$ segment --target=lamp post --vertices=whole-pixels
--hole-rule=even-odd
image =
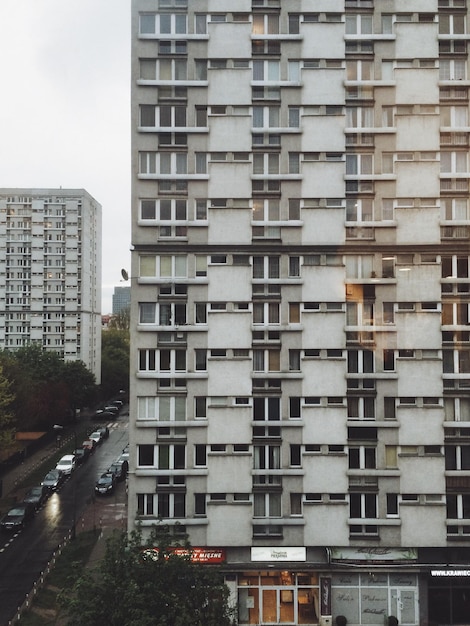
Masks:
[[[75,479],[73,482],[73,502],[72,521],[72,525],[70,537],[71,540],[75,540],[76,536],[76,481]],[[74,455],[77,448],[77,434],[75,429],[73,430],[74,440]]]

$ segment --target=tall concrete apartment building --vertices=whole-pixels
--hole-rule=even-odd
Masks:
[[[129,529],[141,525],[144,532],[161,520],[177,533],[187,532],[200,560],[221,561],[238,608],[238,624],[330,624],[341,613],[350,624],[380,626],[393,614],[402,625],[470,624],[470,429],[469,60],[470,16],[466,0],[134,0],[132,28],[133,214]]]
[[[81,360],[100,382],[101,370],[101,205],[83,189],[44,189],[0,188],[0,299],[2,303],[0,311],[0,347],[11,351],[36,342],[46,350],[57,352],[67,361]]]

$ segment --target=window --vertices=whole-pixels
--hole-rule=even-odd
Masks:
[[[281,502],[281,494],[275,493],[255,493],[253,497],[253,516],[258,518],[261,517],[273,517],[277,518],[282,516],[281,509],[282,511]]]
[[[346,175],[350,176],[371,175],[373,174],[373,154],[346,154]]]
[[[253,221],[275,222],[280,220],[280,203],[278,199],[271,199],[259,200],[253,199]]]
[[[348,373],[374,373],[374,352],[369,350],[348,350],[347,355],[348,369]]]
[[[367,128],[374,127],[374,111],[373,107],[346,107],[346,126],[352,128]]]
[[[155,445],[138,445],[137,449],[138,455],[138,466],[154,466],[155,462],[154,457]]]
[[[352,256],[350,255],[345,257],[346,273],[346,278],[372,278],[374,257],[371,255],[362,255]]]
[[[157,455],[157,466],[159,470],[185,469],[185,464],[186,446],[182,444],[162,444],[157,446],[156,445]]]
[[[265,257],[253,256],[253,279],[275,279],[280,278],[280,257],[271,256],[269,257]]]
[[[253,302],[253,324],[269,325],[273,324],[277,325],[280,324],[280,304],[275,302]]]
[[[271,470],[277,470],[281,468],[280,463],[280,446],[268,445],[255,445],[253,449],[253,455],[254,469]]]
[[[301,466],[301,448],[300,444],[290,444],[290,458],[289,462],[290,466],[295,466],[293,467]]]
[[[194,447],[194,465],[198,467],[207,467],[207,453],[205,444],[196,444]]]
[[[448,127],[464,127],[468,126],[468,111],[467,107],[457,106],[451,106],[449,107],[443,106],[440,107],[441,121],[441,126]]]
[[[253,60],[252,64],[253,68],[253,81],[263,82],[280,81],[280,62],[275,60],[268,61],[260,60]]]
[[[138,419],[146,419],[164,421],[182,421],[186,420],[186,399],[182,397],[163,396],[159,397],[153,396],[147,397],[138,397],[137,401],[138,411]]]
[[[196,371],[206,371],[207,369],[207,350],[203,349],[195,349],[195,367]]]
[[[187,174],[187,153],[171,153],[141,152],[139,154],[139,162],[140,164],[139,173],[145,175],[155,174],[166,175],[183,175]]]
[[[465,221],[469,219],[468,204],[468,200],[465,198],[441,198],[441,218],[444,220],[465,220]]]
[[[470,494],[449,494],[449,492],[446,496],[447,508],[447,519],[470,519]]]
[[[375,398],[367,396],[361,397],[352,396],[347,398],[348,419],[353,420],[359,419],[360,420],[375,420]]]
[[[187,80],[187,63],[186,59],[169,59],[161,58],[156,61],[157,80],[162,81],[182,81]]]
[[[157,501],[157,513],[159,518],[181,518],[185,517],[185,493],[181,493],[157,493],[155,497]]]
[[[364,60],[360,61],[346,61],[346,80],[351,81],[364,81],[373,80],[374,76],[373,65],[373,61],[367,61]]]
[[[154,303],[139,303],[139,323],[144,324],[155,324],[156,304]]]
[[[280,157],[279,153],[253,153],[253,175],[262,175],[266,176],[271,175],[275,175],[279,174],[280,170]]]
[[[466,62],[462,59],[442,59],[442,57],[439,61],[439,80],[466,80]]]
[[[360,493],[352,493],[349,495],[350,507],[350,518],[363,519],[373,519],[377,518],[377,498],[376,494]]]
[[[266,34],[279,34],[279,15],[275,13],[271,14],[260,14],[254,13],[253,15],[252,22],[253,26],[252,30],[253,34],[257,35]]]
[[[207,416],[207,397],[203,396],[198,396],[200,397],[195,397],[195,409],[194,417],[197,419],[205,419]]]
[[[353,34],[373,34],[372,25],[372,15],[367,14],[363,15],[357,14],[359,15],[345,15],[345,31],[346,35]]]
[[[267,372],[280,371],[280,350],[261,350],[253,349],[253,372]]]
[[[465,24],[465,14],[461,13],[455,14],[439,13],[439,34],[458,34],[462,35],[466,33]]]
[[[159,349],[159,372],[180,372],[186,370],[186,349]]]
[[[300,350],[296,349],[289,349],[289,371],[300,371],[301,367],[300,366]]]
[[[253,121],[253,128],[280,128],[280,107],[276,106],[254,106],[252,111]]]
[[[139,349],[138,355],[139,357],[139,371],[156,371],[156,349]]]
[[[350,447],[348,452],[349,464],[350,469],[376,469],[376,448],[374,447],[358,446],[360,447]]]
[[[186,308],[186,304],[180,303],[160,303],[158,306],[159,316],[158,323],[162,326],[175,326],[187,324]]]
[[[143,494],[137,494],[137,515],[144,516],[154,516],[154,500],[155,494],[151,493]]]

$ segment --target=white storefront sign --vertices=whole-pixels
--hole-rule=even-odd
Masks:
[[[306,562],[306,547],[251,547],[251,560],[253,561],[276,562],[291,561]]]

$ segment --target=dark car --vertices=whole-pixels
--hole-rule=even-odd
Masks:
[[[120,407],[111,404],[104,407],[104,412],[109,412],[115,414],[113,415],[118,415],[120,410]]]
[[[102,409],[95,411],[95,413],[92,419],[97,420],[115,420],[116,418],[116,412],[114,411],[110,411]]]
[[[35,509],[34,505],[29,503],[23,503],[11,509],[7,513],[0,522],[1,529],[7,531],[13,531],[22,529],[27,522],[33,517]]]
[[[95,493],[99,495],[110,495],[114,492],[116,481],[116,479],[114,475],[110,473],[103,473],[100,477],[96,482],[95,487]]]
[[[109,403],[109,404],[118,407],[120,409],[122,408],[124,403],[120,400],[114,400]]]
[[[25,495],[23,502],[28,504],[32,504],[37,509],[44,503],[48,496],[48,491],[47,487],[43,485],[39,485],[30,489]]]
[[[83,448],[78,448],[73,451],[74,456],[75,455],[76,462],[79,466],[81,464],[89,457],[90,453],[90,449],[87,447],[81,447]]]
[[[106,426],[101,426],[96,428],[96,432],[99,432],[101,435],[103,440],[109,438],[109,428]]]
[[[117,482],[121,482],[122,481],[126,478],[127,472],[125,469],[124,464],[119,462],[114,462],[108,469],[108,473],[110,473],[114,475]]]
[[[65,481],[66,477],[64,473],[57,469],[53,469],[47,473],[41,484],[48,488],[50,491],[54,491],[59,488],[60,485]]]

